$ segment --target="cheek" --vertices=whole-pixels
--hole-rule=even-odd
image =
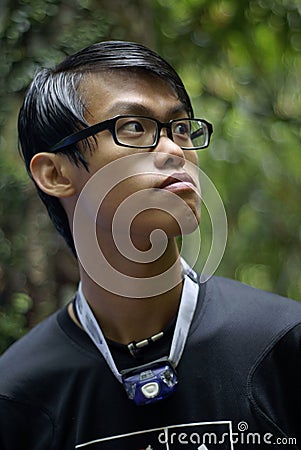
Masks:
[[[192,151],[186,151],[185,154],[185,160],[197,166],[198,166],[199,162],[198,153],[196,151]]]
[[[201,190],[200,187],[200,172],[199,161],[197,153],[194,151],[189,151],[187,156],[185,154],[185,160],[186,162],[184,168],[187,171],[194,181],[195,185],[196,185],[199,192],[199,194]]]
[[[115,226],[122,228],[128,223],[130,217],[134,217],[143,207],[143,205],[147,199],[147,192],[141,194],[142,185],[134,178],[129,178],[120,182],[111,188],[109,192],[105,196],[100,206],[98,216],[100,225],[107,228],[111,226],[113,219],[115,220]]]

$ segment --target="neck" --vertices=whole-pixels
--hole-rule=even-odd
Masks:
[[[130,261],[121,255],[114,245],[108,246],[108,240],[104,238],[105,245],[99,245],[108,263],[117,271],[113,273],[111,280],[117,289],[104,289],[109,281],[107,274],[102,279],[101,274],[106,272],[103,266],[99,268],[100,279],[95,282],[80,264],[80,273],[83,292],[105,336],[109,339],[125,344],[134,341],[139,341],[160,332],[169,325],[177,313],[182,289],[181,270],[177,245],[174,239],[170,239],[163,254],[153,262],[136,262]],[[151,281],[146,290],[144,283],[145,279],[150,281],[152,277],[156,277],[155,282]],[[121,292],[130,292],[130,295],[122,295]],[[166,271],[173,267],[173,270]]]

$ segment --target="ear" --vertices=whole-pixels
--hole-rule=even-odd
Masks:
[[[64,155],[44,152],[34,155],[30,164],[30,170],[34,180],[40,189],[47,194],[58,198],[69,197],[76,193],[76,188],[73,182],[71,163]]]

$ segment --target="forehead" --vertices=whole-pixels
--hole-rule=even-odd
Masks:
[[[159,119],[169,120],[174,117],[181,116],[186,110],[185,105],[180,101],[174,88],[168,82],[156,75],[143,71],[133,71],[115,70],[103,73],[104,72],[90,74],[84,80],[81,85],[81,93],[86,109],[87,120],[92,123],[110,118],[120,114],[131,114],[148,115],[156,117]]]

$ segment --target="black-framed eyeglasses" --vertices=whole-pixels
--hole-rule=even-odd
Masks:
[[[191,118],[175,119],[165,123],[152,118],[142,116],[130,115],[118,115],[118,116],[90,126],[72,134],[64,138],[50,149],[53,152],[60,151],[64,148],[69,146],[105,130],[109,130],[116,144],[121,146],[141,149],[146,148],[155,148],[159,141],[162,129],[166,128],[168,138],[184,150],[193,150],[202,149],[208,147],[213,130],[213,126],[204,119]]]

